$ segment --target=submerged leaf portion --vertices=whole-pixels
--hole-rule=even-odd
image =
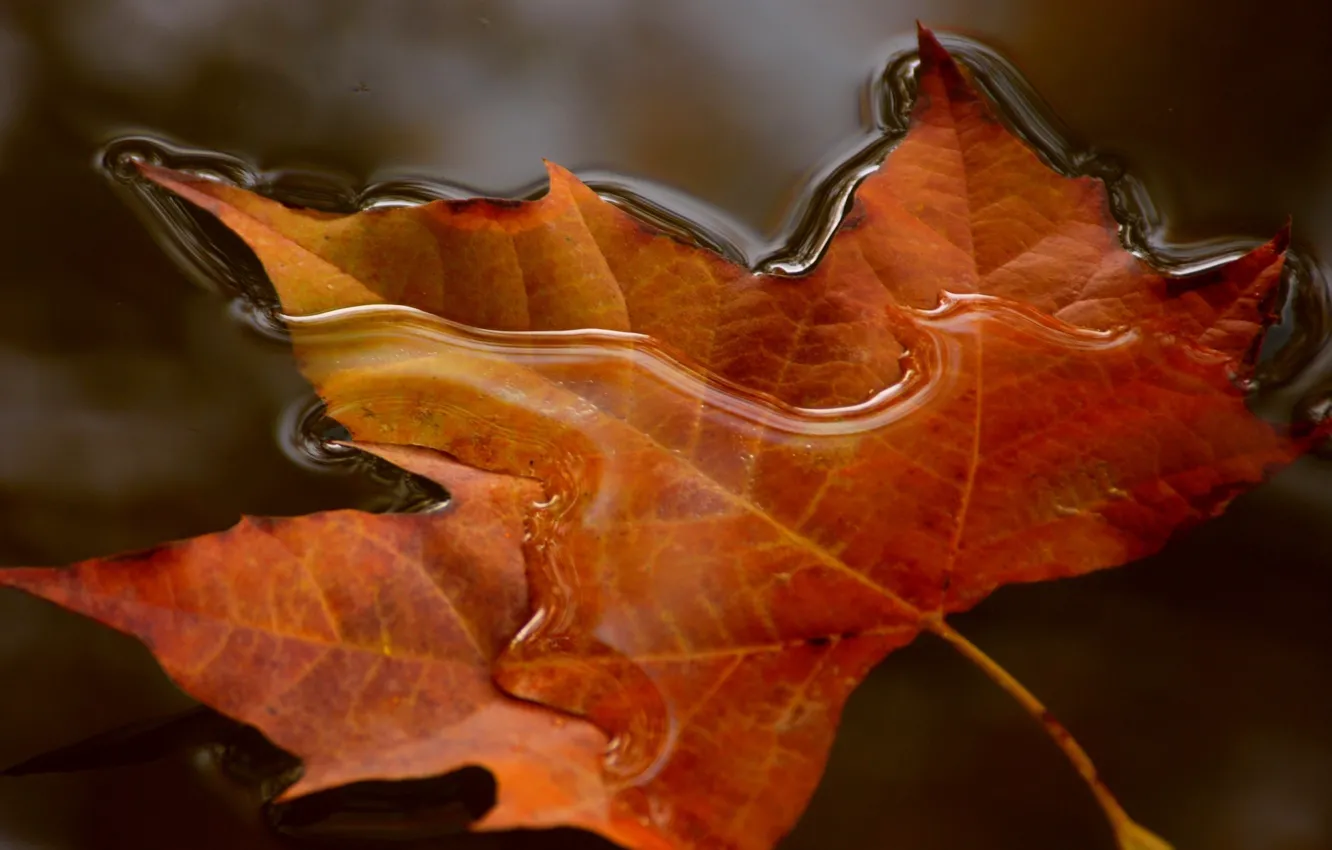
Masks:
[[[612,824],[599,762],[607,740],[591,725],[512,699],[491,684],[490,665],[528,614],[521,542],[525,509],[542,494],[532,481],[468,469],[425,449],[365,445],[365,449],[447,487],[455,498],[443,513],[385,516],[342,510],[291,519],[248,518],[226,532],[61,569],[0,569],[0,584],[19,588],[142,638],[174,681],[193,697],[259,730],[305,763],[302,778],[283,795],[288,798],[360,780],[415,778],[481,763],[497,776],[497,801],[482,827],[581,825],[632,841],[639,828]]]
[[[629,846],[768,848],[794,823],[820,776],[845,698],[879,659],[926,629],[944,635],[1043,720],[1097,794],[1124,849],[1165,846],[1126,817],[1080,750],[1026,691],[943,622],[1003,584],[1081,574],[1153,553],[1179,528],[1217,514],[1235,494],[1304,450],[1317,435],[1289,436],[1251,416],[1235,383],[1260,340],[1281,273],[1286,233],[1232,263],[1189,277],[1167,277],[1122,249],[1101,182],[1057,175],[1004,126],[929,32],[921,31],[919,90],[910,133],[865,183],[818,267],[799,279],[759,275],[645,225],[552,165],[550,192],[538,201],[455,201],[337,216],[304,211],[201,177],[143,165],[144,175],[214,214],[253,247],[278,290],[300,361],[334,416],[382,455],[415,469],[420,445],[442,450],[472,468],[443,467],[457,515],[371,519],[348,513],[251,526],[156,552],[137,563],[94,562],[64,573],[18,571],[5,579],[145,637],[175,678],[203,700],[262,728],[308,763],[301,792],[359,778],[417,775],[473,760],[496,770],[502,798],[488,825],[583,824]],[[600,732],[551,709],[589,717],[611,741],[604,763],[594,767]],[[491,665],[503,688],[546,708],[504,699],[489,684]]]

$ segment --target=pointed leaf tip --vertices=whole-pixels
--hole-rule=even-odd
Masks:
[[[1293,216],[1288,215],[1281,227],[1277,230],[1272,239],[1274,251],[1278,253],[1282,253],[1288,250],[1291,244],[1293,221]]]
[[[584,187],[584,185],[574,172],[548,159],[543,158],[542,162],[546,171],[549,185],[548,191],[552,192],[560,188],[569,187]]]
[[[923,62],[931,66],[941,66],[953,64],[954,60],[949,52],[942,44],[934,31],[918,22],[917,29],[918,51]]]
[[[950,99],[958,101],[970,101],[979,100],[954,57],[943,45],[932,30],[918,23],[918,53],[920,60],[918,79],[923,82],[926,77],[937,76],[943,82]],[[922,84],[920,91],[925,92],[927,88]],[[915,107],[918,111],[922,104],[918,103]]]

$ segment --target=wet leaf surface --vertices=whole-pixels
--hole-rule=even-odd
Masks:
[[[800,280],[758,276],[645,227],[553,168],[551,192],[539,203],[458,202],[340,217],[294,211],[223,185],[156,170],[149,175],[218,215],[258,253],[290,314],[392,302],[426,310],[444,322],[389,309],[292,322],[298,357],[334,415],[360,440],[434,446],[477,468],[541,480],[545,499],[528,517],[526,556],[537,615],[497,664],[498,680],[514,694],[590,718],[615,739],[605,771],[612,799],[591,826],[613,836],[628,823],[648,825],[630,844],[767,846],[788,829],[817,782],[844,698],[875,662],[926,628],[969,650],[940,615],[969,607],[1001,583],[1047,579],[1116,565],[1157,550],[1176,529],[1217,513],[1238,491],[1309,445],[1313,432],[1288,437],[1251,416],[1233,379],[1246,372],[1278,281],[1285,234],[1233,264],[1185,279],[1161,276],[1120,248],[1100,183],[1057,176],[1002,126],[928,34],[912,133],[868,182],[816,271]],[[306,791],[384,770],[347,757],[312,780],[310,768],[340,745],[290,746],[272,722],[244,715],[264,701],[247,698],[222,710],[254,723],[307,760]],[[1125,847],[1149,846],[1099,785],[1089,763],[1084,767]],[[58,598],[69,573],[12,573],[5,579]],[[60,600],[148,638],[153,629],[67,598]],[[981,655],[977,661],[1022,700],[1024,691]],[[550,334],[585,328],[622,334]],[[505,557],[523,557],[515,539]]]

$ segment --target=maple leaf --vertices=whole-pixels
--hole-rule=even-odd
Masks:
[[[918,96],[909,135],[866,182],[817,268],[797,280],[756,274],[642,224],[552,165],[550,192],[537,202],[458,201],[340,216],[291,209],[223,183],[144,165],[145,175],[218,216],[256,251],[292,319],[296,355],[331,411],[361,441],[435,447],[476,468],[541,480],[546,499],[529,512],[526,558],[535,614],[495,664],[497,679],[509,693],[590,719],[613,737],[596,816],[578,821],[631,845],[768,847],[791,826],[819,778],[844,700],[875,662],[925,629],[944,637],[1015,695],[1047,728],[1091,785],[1125,849],[1165,846],[1130,820],[1101,784],[1089,759],[1032,695],[943,621],[1005,583],[1076,575],[1155,552],[1180,527],[1216,514],[1239,491],[1308,447],[1318,432],[1286,436],[1250,415],[1234,379],[1247,369],[1280,279],[1286,234],[1231,263],[1188,278],[1162,275],[1123,249],[1100,182],[1057,175],[1001,124],[932,35],[922,29]],[[616,838],[615,825],[639,824],[639,834]],[[306,759],[340,752],[333,741]],[[339,781],[360,776],[351,762]]]

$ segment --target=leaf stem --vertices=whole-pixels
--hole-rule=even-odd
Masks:
[[[998,685],[1015,699],[1044,729],[1088,785],[1111,825],[1121,850],[1171,850],[1171,845],[1132,820],[1102,781],[1089,755],[1069,732],[1033,694],[1004,668],[944,621],[942,616],[934,615],[924,619],[923,624],[928,631],[942,638],[983,671]]]

